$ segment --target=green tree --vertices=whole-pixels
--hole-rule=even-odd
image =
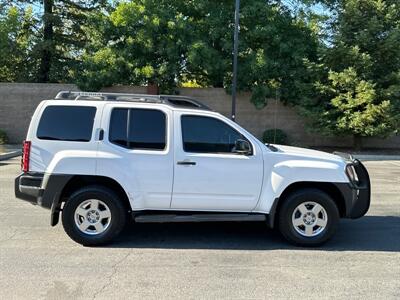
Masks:
[[[35,70],[37,70],[37,63],[32,54],[33,50],[35,46],[36,38],[34,33],[36,22],[33,16],[32,8],[28,7],[24,10],[19,10],[15,7],[4,7],[0,12],[0,81],[4,81],[8,82],[15,81],[31,81],[35,75]]]
[[[120,3],[110,15],[97,16],[97,34],[98,38],[93,41],[92,46],[85,54],[85,68],[82,78],[78,78],[78,85],[85,89],[98,89],[103,86],[114,84],[132,84],[136,85],[149,84],[157,84],[164,91],[171,91],[181,79],[185,71],[185,62],[187,50],[193,31],[191,30],[192,20],[182,13],[186,1],[150,0],[141,0]]]
[[[350,135],[354,135],[354,147],[359,150],[361,147],[361,137],[372,136],[380,136],[384,137],[391,133],[396,126],[397,120],[393,118],[392,109],[393,109],[389,100],[380,101],[376,101],[377,95],[376,84],[362,79],[361,80],[354,68],[351,67],[340,72],[329,71],[327,82],[323,85],[317,85],[317,89],[321,96],[331,100],[328,104],[312,110],[313,119],[318,128],[321,128],[327,133]]]
[[[198,1],[136,0],[120,3],[110,16],[103,16],[97,36],[105,42],[94,41],[95,46],[85,53],[85,67],[84,76],[78,80],[79,85],[86,89],[99,88],[104,85],[119,84],[136,84],[157,83],[165,92],[183,83],[192,81],[203,86],[225,87],[230,90],[232,73],[233,23],[234,1],[220,1],[204,0]],[[239,69],[238,88],[243,91],[253,91],[252,100],[257,107],[265,107],[267,98],[275,95],[278,88],[282,99],[288,102],[297,101],[311,88],[308,70],[304,62],[305,57],[312,61],[316,59],[317,39],[306,23],[292,16],[289,10],[275,1],[254,0],[241,2],[241,25],[239,51]]]
[[[91,15],[100,13],[102,10],[106,9],[109,5],[107,0],[93,0],[89,1],[77,0],[18,0],[14,1],[6,0],[5,2],[8,6],[17,7],[22,10],[31,5],[35,6],[36,12],[35,16],[38,29],[35,32],[37,39],[32,57],[35,57],[39,62],[35,81],[42,82],[71,82],[72,78],[76,77],[80,70],[81,56],[83,51],[90,37],[87,33],[90,25],[89,19]]]
[[[92,16],[106,11],[109,5],[107,0],[92,0],[88,1],[80,0],[46,0],[44,3],[48,2],[51,7],[48,12],[44,11],[43,18],[43,29],[42,52],[41,62],[45,62],[49,59],[50,64],[44,64],[44,68],[39,71],[39,80],[43,82],[49,81],[64,82],[72,82],[77,75],[78,77],[81,71],[82,55],[85,48],[91,40],[90,31]],[[46,37],[46,22],[48,27],[52,26],[52,30],[47,30],[52,33]],[[50,57],[46,58],[47,53]]]
[[[376,136],[384,137],[397,133],[399,129],[400,85],[400,9],[398,1],[394,0],[343,0],[335,2],[336,16],[331,28],[332,34],[332,43],[320,52],[320,65],[310,63],[309,67],[318,73],[318,79],[315,84],[316,94],[314,98],[301,104],[312,121],[312,127],[334,134],[340,134],[353,135],[356,149],[361,147],[361,137]]]
[[[317,15],[303,10],[299,13],[293,13],[292,7],[287,5],[294,1],[277,1],[253,0],[251,1],[241,1],[238,66],[238,90],[252,92],[252,102],[259,108],[264,107],[268,98],[274,97],[279,93],[280,99],[287,103],[298,103],[312,91],[310,83],[310,73],[305,62],[317,60],[318,32],[313,29],[313,22],[317,19]],[[196,29],[198,33],[194,42],[189,48],[188,58],[186,62],[190,80],[195,80],[207,86],[224,87],[230,90],[232,77],[233,24],[234,1],[220,1],[204,0],[195,2],[189,10],[197,12],[193,15]],[[309,0],[295,1],[309,6]]]

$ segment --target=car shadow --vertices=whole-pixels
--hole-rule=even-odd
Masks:
[[[240,223],[236,222],[222,223],[180,223],[156,224],[130,223],[114,243],[106,247],[115,248],[150,248],[173,249],[196,249],[259,250],[269,250],[286,249],[301,250],[306,248],[292,246],[285,241],[276,230],[267,229],[265,223],[254,222]],[[341,220],[338,230],[334,238],[324,245],[313,250],[319,251],[379,251],[400,252],[400,217],[390,216],[366,216],[357,220]]]

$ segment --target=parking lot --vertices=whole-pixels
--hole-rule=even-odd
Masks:
[[[290,246],[276,232],[269,230],[261,223],[157,224],[131,224],[114,244],[105,247],[85,248],[71,241],[64,232],[60,224],[52,229],[49,224],[49,211],[14,198],[13,179],[19,172],[19,159],[0,161],[0,299],[61,299],[166,298],[239,299],[282,298],[327,298],[400,299],[400,161],[365,162],[372,180],[372,204],[367,216],[357,220],[342,220],[336,235],[329,243],[319,249],[307,249]]]

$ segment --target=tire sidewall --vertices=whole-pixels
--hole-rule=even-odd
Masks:
[[[117,235],[119,234],[125,224],[126,218],[124,208],[116,194],[111,190],[102,187],[92,186],[94,187],[89,187],[79,190],[71,195],[71,196],[65,204],[62,213],[62,221],[64,229],[69,236],[75,241],[83,245],[98,245],[107,243]],[[111,213],[111,221],[109,226],[103,233],[96,235],[90,235],[83,232],[76,226],[75,219],[75,211],[77,207],[85,201],[91,199],[95,199],[100,200],[106,204],[109,208]]]
[[[317,246],[327,241],[332,237],[336,230],[339,219],[339,213],[336,205],[330,196],[323,192],[318,190],[308,189],[307,189],[294,193],[287,198],[280,211],[279,222],[279,227],[284,237],[294,244],[302,246]],[[302,203],[309,202],[311,201],[320,204],[326,211],[328,220],[325,229],[318,235],[311,237],[306,237],[298,233],[295,229],[292,223],[292,217],[294,210]]]

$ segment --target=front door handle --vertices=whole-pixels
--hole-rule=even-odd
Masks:
[[[182,160],[184,161],[178,161],[177,164],[180,165],[196,165],[196,162],[187,160]]]

